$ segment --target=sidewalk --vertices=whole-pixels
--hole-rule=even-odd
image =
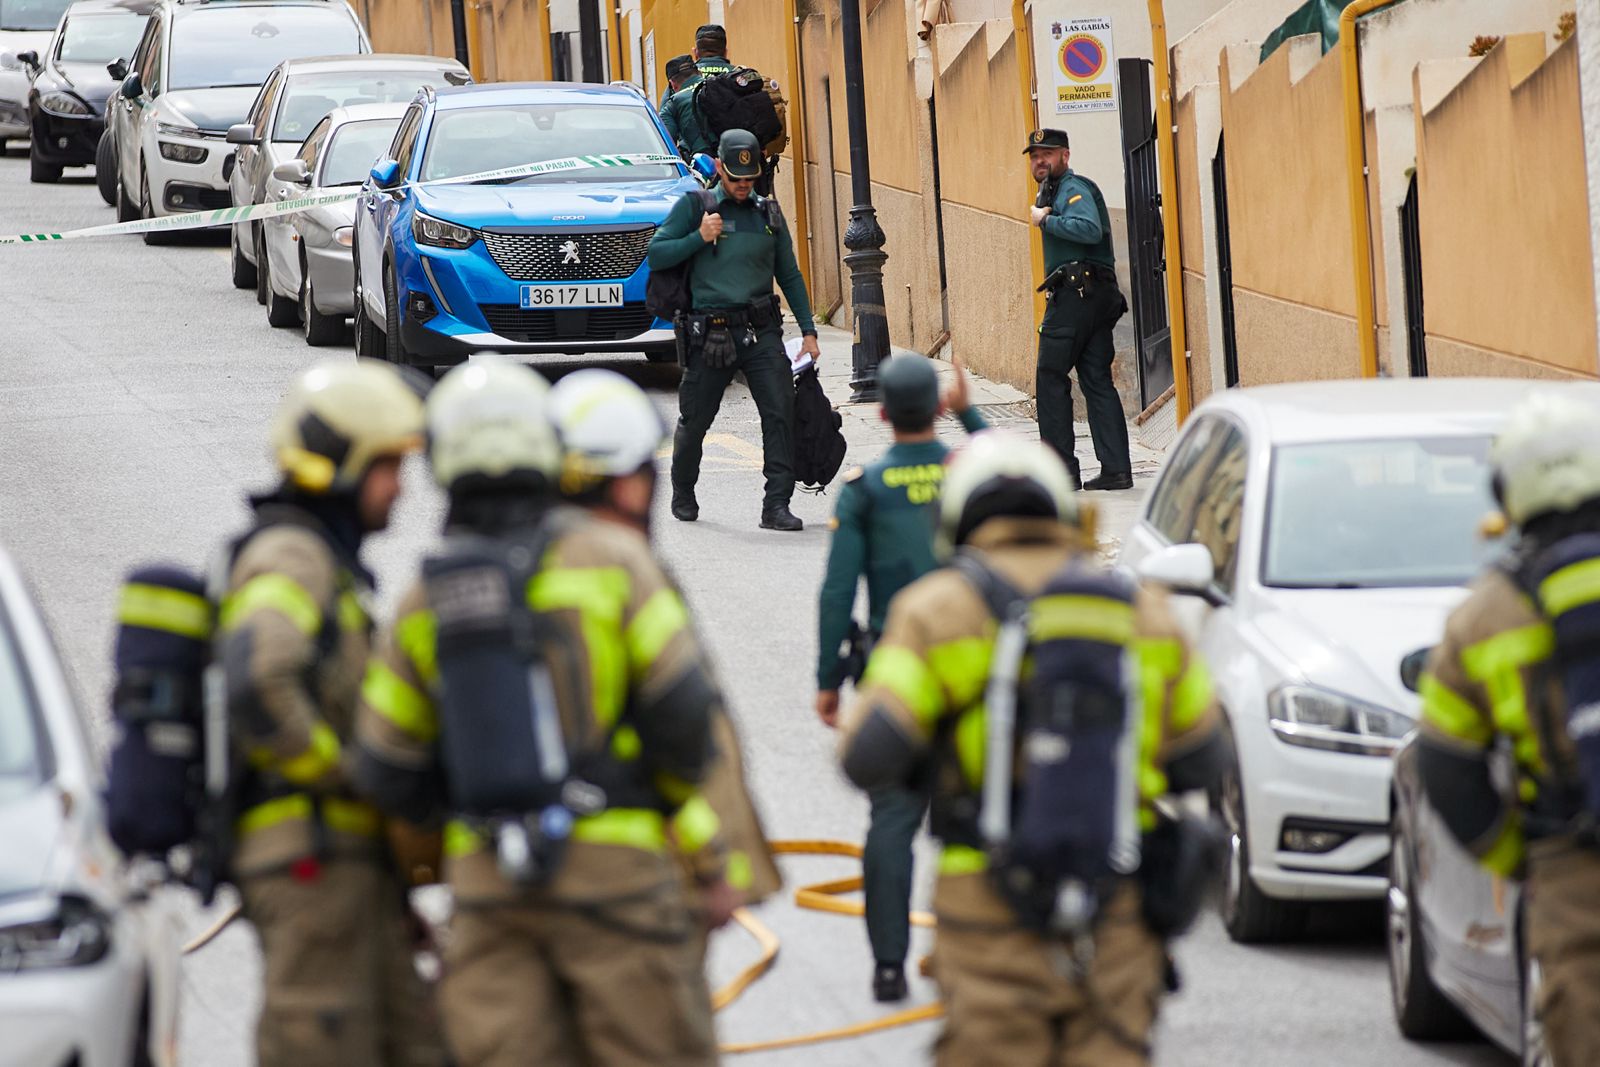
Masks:
[[[871,461],[891,444],[891,431],[880,418],[877,404],[850,404],[852,334],[836,327],[819,326],[819,341],[822,352],[818,373],[825,391],[843,416],[843,431],[849,446],[845,468]],[[1089,493],[1099,510],[1099,528],[1103,554],[1114,559],[1126,531],[1132,526],[1162,461],[1163,449],[1150,447],[1145,440],[1164,445],[1169,433],[1151,424],[1143,435],[1131,423],[1129,427],[1130,451],[1135,484],[1130,491]],[[1010,386],[988,380],[968,370],[969,394],[990,425],[1037,440],[1038,432],[1033,397]],[[1083,477],[1087,479],[1100,472],[1090,442],[1087,423],[1079,420],[1075,425]],[[957,445],[964,434],[954,417],[940,418],[937,428],[940,438]],[[936,360],[942,380],[948,381],[954,372],[950,363]],[[1083,397],[1075,391],[1075,415],[1083,416]]]

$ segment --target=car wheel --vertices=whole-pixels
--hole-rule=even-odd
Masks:
[[[258,282],[257,275],[257,267],[244,258],[238,238],[237,227],[230,227],[230,255],[232,284],[236,289],[247,290],[255,288]]]
[[[108,205],[115,206],[117,201],[116,169],[117,165],[115,155],[114,145],[108,130],[102,134],[97,145],[95,165],[95,176],[98,191]]]
[[[1537,1009],[1542,987],[1542,973],[1538,960],[1526,955],[1523,962],[1522,1001],[1522,1016],[1523,1048],[1520,1062],[1525,1067],[1554,1067],[1542,1021],[1538,1015]]]
[[[34,183],[53,184],[59,181],[62,176],[64,167],[60,165],[48,163],[40,158],[36,149],[30,150],[30,181]]]
[[[267,317],[269,325],[276,328],[296,327],[300,325],[299,297],[285,297],[278,294],[271,284],[269,271],[262,270],[261,275],[269,279],[267,289],[268,300],[267,305]],[[266,259],[265,238],[263,233],[262,243],[261,264],[269,266]]]
[[[117,206],[117,222],[124,222],[136,221],[139,217],[137,206],[128,195],[121,177],[119,164],[116,186]]]
[[[258,225],[252,224],[253,236],[253,242],[256,264],[256,300],[259,305],[266,306],[270,295],[269,266],[266,259],[264,237]]]
[[[153,202],[150,192],[147,172],[141,163],[140,172],[140,217],[144,219],[153,219],[157,217],[153,209]],[[158,246],[170,244],[173,238],[172,234],[164,232],[147,232],[142,235],[146,246]]]
[[[371,321],[364,299],[358,270],[356,278],[354,301],[354,319],[355,349],[358,358],[386,359],[385,341],[381,330]]]
[[[659,347],[646,349],[644,353],[646,360],[652,363],[667,363],[677,360],[676,346],[663,346]]]
[[[1248,944],[1279,941],[1298,935],[1303,929],[1307,910],[1300,904],[1270,898],[1256,886],[1250,874],[1250,855],[1243,784],[1236,753],[1212,797],[1212,806],[1229,835],[1229,858],[1220,906],[1221,919],[1234,942]]]
[[[400,331],[400,312],[392,267],[386,263],[384,271],[385,345],[386,357],[390,362],[400,365],[408,365],[410,361],[405,353]]]
[[[324,315],[315,306],[311,278],[302,255],[301,268],[301,283],[299,292],[300,314],[306,342],[309,346],[320,347],[331,345],[341,340],[344,328],[343,317],[339,315]]]
[[[1386,897],[1386,940],[1392,1004],[1397,1024],[1403,1036],[1413,1041],[1431,1041],[1461,1036],[1467,1029],[1466,1021],[1434,983],[1426,965],[1426,953],[1421,936],[1420,902],[1413,891],[1414,881],[1410,852],[1402,835],[1396,832],[1391,835],[1390,884]]]

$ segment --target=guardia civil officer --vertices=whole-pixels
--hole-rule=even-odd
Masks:
[[[1068,839],[1111,818],[1124,827],[1124,801],[1144,831],[1157,825],[1153,803],[1160,794],[1208,787],[1215,780],[1221,751],[1209,677],[1180,636],[1162,594],[1146,588],[1124,592],[1125,583],[1099,571],[1093,561],[1092,515],[1076,500],[1067,471],[1053,452],[1036,443],[994,431],[979,435],[953,461],[943,481],[939,544],[961,558],[909,585],[896,597],[847,721],[840,755],[846,775],[863,789],[905,784],[921,774],[933,776],[933,830],[944,842],[934,903],[939,923],[933,964],[946,1006],[946,1025],[935,1049],[938,1064],[1099,1067],[1145,1064],[1166,966],[1162,942],[1146,922],[1139,883],[1124,876],[1095,883],[1099,903],[1087,932],[1061,933],[1053,920],[1064,905],[1049,882],[1015,882],[1016,866],[991,866],[1045,840]],[[1035,728],[1058,724],[1044,713],[1070,709],[1087,730],[1113,708],[1137,708],[1133,770],[1098,792],[1082,810],[1040,796],[1025,815],[1010,808],[1029,797],[1019,773],[1007,789],[985,790],[992,714],[1018,700],[1017,676],[1000,673],[994,600],[1003,592],[1032,598],[1066,576],[1091,593],[1035,601],[1029,639],[1067,641],[1048,663],[1053,672],[1067,666],[1120,687],[1125,657],[1132,656],[1142,693],[1130,702],[1107,705],[1096,690],[1079,687],[1070,702],[1044,701],[1029,723]],[[1085,732],[1074,746],[1058,735],[1030,733],[1005,763],[1013,771],[1024,758],[1034,770],[1101,750]],[[989,840],[991,815],[1030,838]],[[1047,657],[1035,652],[1029,686],[1042,685]],[[1088,776],[1054,788],[1088,788]]]
[[[1516,408],[1493,446],[1490,461],[1495,492],[1517,536],[1514,546],[1479,576],[1467,598],[1449,616],[1442,641],[1432,652],[1420,685],[1423,711],[1415,763],[1428,801],[1452,833],[1497,875],[1524,878],[1523,944],[1541,979],[1532,1007],[1555,1065],[1600,1063],[1600,827],[1600,684],[1600,588],[1593,579],[1600,562],[1600,410],[1565,393],[1534,394]],[[1495,767],[1498,751],[1510,766]]]
[[[892,427],[894,443],[877,461],[846,473],[838,501],[827,565],[819,599],[818,714],[827,726],[836,726],[841,684],[849,673],[842,650],[851,634],[858,582],[865,575],[870,602],[865,636],[857,630],[855,656],[861,656],[882,631],[891,600],[899,590],[935,567],[934,542],[940,486],[949,449],[935,437],[934,421],[943,410],[953,410],[969,433],[981,431],[988,425],[968,401],[965,373],[957,362],[955,384],[941,401],[937,373],[931,360],[921,355],[903,352],[880,366],[881,416]],[[874,959],[873,990],[878,1001],[898,1001],[907,995],[904,965],[909,946],[909,912],[912,883],[912,843],[927,807],[926,791],[887,786],[871,791],[870,822],[863,853],[866,924]]]
[[[564,497],[602,520],[619,524],[649,540],[651,507],[657,478],[655,456],[666,432],[650,398],[632,381],[613,371],[589,367],[564,376],[550,392],[550,411],[565,452],[560,486]],[[731,714],[717,714],[712,727],[716,753],[698,798],[683,807],[674,821],[674,839],[711,928],[723,926],[737,906],[762,902],[781,888],[780,876],[744,774],[741,745]],[[701,805],[708,805],[721,831],[707,840],[696,834],[697,824],[706,824]]]
[[[765,485],[760,527],[783,531],[799,531],[804,525],[788,508],[794,489],[794,389],[791,365],[784,350],[779,300],[773,292],[774,282],[781,287],[803,335],[802,351],[821,359],[809,298],[795,258],[791,233],[776,200],[758,196],[752,191],[762,169],[761,147],[748,131],[730,130],[723,134],[718,149],[717,212],[703,212],[699,195],[688,194],[675,205],[651,241],[647,260],[654,271],[690,261],[692,310],[679,325],[686,363],[679,390],[679,410],[672,461],[672,515],[681,521],[695,522],[700,511],[695,492],[705,436],[717,414],[724,392],[736,373],[743,373],[756,405],[762,426]]]
[[[270,435],[282,482],[274,491],[252,499],[253,527],[234,550],[221,609],[220,657],[225,670],[231,725],[246,774],[241,790],[232,873],[262,947],[264,996],[257,1032],[257,1059],[263,1067],[440,1064],[443,1057],[430,1004],[414,970],[403,882],[386,851],[383,815],[353,794],[342,756],[352,739],[358,692],[373,630],[367,607],[375,579],[359,558],[365,537],[385,527],[400,491],[400,459],[422,443],[422,404],[392,367],[368,361],[337,360],[317,364],[295,381],[279,407]]]
[[[700,967],[699,924],[668,849],[668,822],[692,800],[712,758],[711,723],[721,701],[682,602],[637,534],[562,503],[558,491],[563,452],[548,412],[548,386],[534,370],[492,357],[477,357],[447,373],[427,398],[428,458],[449,499],[444,540],[400,602],[396,624],[382,636],[362,686],[356,769],[365,790],[387,809],[419,820],[445,819],[445,876],[455,898],[440,1001],[446,1032],[461,1067],[537,1064],[704,1064],[716,1061],[708,990]],[[718,832],[714,814],[704,807],[675,828],[708,840]]]
[[[689,53],[670,58],[665,65],[665,73],[668,84],[662,95],[657,112],[665,116],[668,102],[695,70],[694,58]],[[679,151],[682,152],[682,145],[677,145]]]
[[[716,153],[718,145],[710,133],[703,129],[694,110],[694,88],[707,76],[725,73],[735,68],[727,57],[728,47],[725,28],[718,24],[706,24],[697,29],[692,53],[693,68],[662,105],[659,111],[663,123],[686,160],[699,153]]]
[[[1032,224],[1041,230],[1045,262],[1047,307],[1040,327],[1036,381],[1037,406],[1041,438],[1062,457],[1075,483],[1092,490],[1119,490],[1133,487],[1126,423],[1111,371],[1114,355],[1112,328],[1128,308],[1117,284],[1109,213],[1099,188],[1088,178],[1069,169],[1068,134],[1055,128],[1032,131],[1025,151],[1035,180],[1040,183],[1039,203],[1030,209]],[[1070,372],[1075,369],[1084,394],[1093,447],[1102,472],[1083,484],[1076,454]]]

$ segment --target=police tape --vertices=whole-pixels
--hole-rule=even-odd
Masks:
[[[345,192],[319,194],[269,203],[171,215],[52,233],[0,235],[0,245],[41,243],[98,237],[210,228],[301,213],[323,205],[352,201],[362,194],[356,190]],[[576,156],[421,182],[406,183],[408,187],[427,187],[496,181],[559,172],[616,167],[645,166],[660,163],[682,163],[680,157],[666,154],[637,153],[633,154]]]

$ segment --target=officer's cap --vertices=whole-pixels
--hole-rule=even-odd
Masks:
[[[670,79],[677,78],[693,72],[695,65],[693,58],[688,53],[671,58],[667,62],[665,68],[666,76]]]
[[[891,422],[916,422],[922,420],[931,421],[938,409],[940,399],[937,373],[931,360],[923,355],[908,352],[892,356],[879,367],[879,383],[882,405]]]
[[[706,46],[714,46],[711,50],[720,52],[725,50],[727,38],[725,28],[719,24],[706,24],[699,27],[696,31],[695,41],[697,46],[706,51]]]
[[[746,179],[759,177],[763,168],[762,146],[753,133],[738,129],[729,129],[721,135],[718,148],[718,157],[729,177]]]
[[[1061,129],[1045,128],[1033,130],[1029,136],[1027,145],[1024,150],[1024,154],[1036,148],[1069,148],[1068,134]]]

